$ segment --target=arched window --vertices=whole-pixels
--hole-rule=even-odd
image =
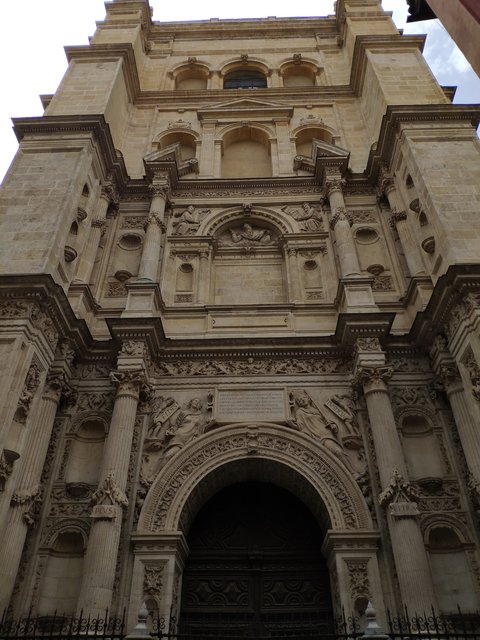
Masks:
[[[263,88],[267,88],[267,80],[263,73],[259,71],[251,69],[243,69],[230,72],[224,79],[224,89],[240,89]]]

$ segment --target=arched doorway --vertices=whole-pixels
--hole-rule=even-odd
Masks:
[[[212,633],[226,635],[274,635],[289,628],[298,632],[317,631],[331,621],[332,611],[329,574],[321,550],[324,535],[317,522],[303,503],[288,491],[266,482],[248,481],[225,487],[205,504],[194,520],[187,536],[187,540],[190,552],[184,569],[180,617],[180,629],[182,633]]]

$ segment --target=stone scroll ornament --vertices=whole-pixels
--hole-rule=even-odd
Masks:
[[[141,481],[145,486],[149,486],[167,460],[171,458],[189,442],[207,431],[212,425],[213,394],[208,394],[206,402],[199,397],[192,398],[181,405],[173,397],[156,396],[152,403],[152,423],[148,431],[144,446],[144,453],[142,461]]]

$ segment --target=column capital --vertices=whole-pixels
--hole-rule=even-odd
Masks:
[[[391,192],[396,190],[396,185],[393,176],[387,173],[383,173],[379,181],[378,186],[378,190],[380,194],[384,194],[388,196]]]
[[[357,368],[354,380],[354,384],[362,386],[365,394],[375,391],[387,391],[387,382],[393,374],[394,370],[392,366],[363,366],[361,365]]]
[[[461,376],[457,366],[452,357],[449,362],[443,362],[438,366],[437,373],[448,394],[463,387],[462,383]]]
[[[140,369],[134,370],[111,371],[110,378],[117,386],[117,397],[122,396],[131,396],[138,400],[140,388],[145,379],[145,375],[144,371]]]
[[[398,518],[407,517],[415,517],[419,515],[418,502],[419,498],[419,494],[416,488],[403,478],[398,469],[394,469],[392,475],[391,479],[388,485],[380,494],[378,500],[381,507],[385,508],[389,507],[390,515]]]
[[[101,186],[100,196],[106,200],[110,203],[118,205],[119,201],[119,197],[117,187],[114,181],[108,178]]]
[[[160,180],[155,180],[147,186],[151,197],[152,198],[159,197],[167,201],[170,193],[170,187],[169,183],[167,179]]]
[[[93,218],[91,222],[91,227],[94,228],[99,228],[102,232],[106,227],[106,220],[105,220],[98,218]]]
[[[66,377],[64,371],[59,371],[53,370],[48,373],[43,391],[42,397],[58,404],[60,400],[63,391],[66,386]]]
[[[325,187],[327,196],[330,197],[331,194],[336,191],[342,193],[343,193],[343,188],[346,184],[346,180],[342,177],[340,172],[336,169],[326,169],[325,173],[326,175]]]
[[[480,401],[480,369],[475,358],[473,351],[470,348],[463,363],[468,374],[470,379],[471,384],[471,388],[472,394],[476,401]]]

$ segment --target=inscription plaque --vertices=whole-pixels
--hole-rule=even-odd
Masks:
[[[238,389],[218,390],[215,404],[216,420],[220,422],[240,422],[252,420],[263,421],[286,421],[285,396],[284,389],[273,388],[261,389]]]

